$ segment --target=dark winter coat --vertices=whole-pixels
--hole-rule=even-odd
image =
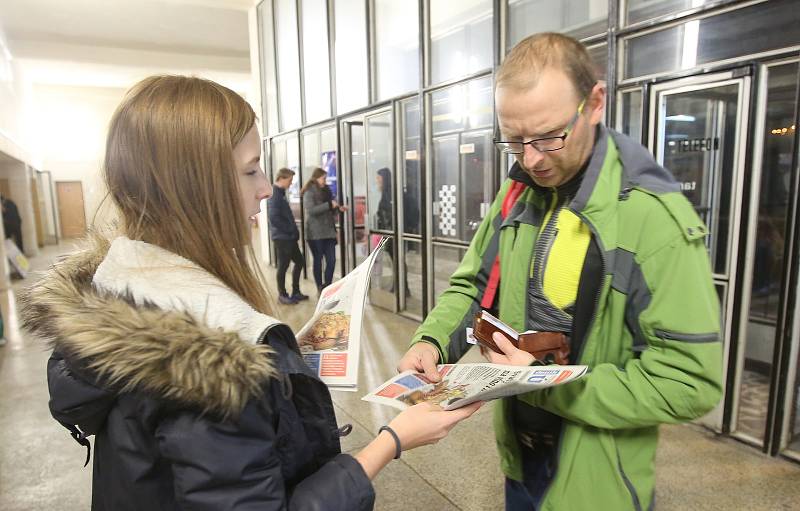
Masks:
[[[267,213],[269,224],[269,230],[271,239],[276,240],[299,240],[299,233],[293,213],[286,197],[286,189],[274,185],[272,195],[267,201]]]
[[[335,225],[335,220],[338,213],[332,206],[333,197],[330,188],[327,186],[322,187],[312,184],[307,190],[303,196],[303,202],[305,210],[305,237],[307,240],[328,239],[336,239],[337,235]]]
[[[250,308],[229,290],[212,289],[214,278],[196,268],[189,268],[206,293],[177,293],[172,297],[142,300],[142,294],[99,291],[97,279],[114,249],[120,262],[140,261],[146,256],[127,247],[116,250],[117,239],[111,247],[105,240],[56,264],[45,278],[31,288],[23,300],[24,327],[49,340],[54,350],[47,366],[51,413],[61,424],[78,427],[85,436],[95,435],[94,449],[92,510],[115,510],[367,510],[373,507],[374,491],[359,462],[341,452],[333,408],[327,388],[303,362],[291,329]],[[198,320],[196,304],[209,303],[206,322]],[[213,326],[230,318],[232,323],[245,325],[239,331]],[[143,276],[142,283],[175,288],[174,282],[164,282]],[[125,239],[132,247],[154,246]],[[129,278],[122,274],[115,285],[125,285]]]

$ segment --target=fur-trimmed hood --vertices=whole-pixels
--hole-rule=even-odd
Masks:
[[[155,246],[121,237],[113,242],[94,234],[82,248],[56,262],[42,279],[26,290],[20,300],[23,328],[42,337],[74,367],[86,369],[102,386],[118,393],[139,391],[223,417],[236,417],[250,399],[261,395],[263,383],[276,374],[269,346],[257,343],[270,328],[279,324],[275,319],[257,312],[222,283],[190,261]]]

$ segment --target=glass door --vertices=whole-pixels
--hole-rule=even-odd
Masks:
[[[395,192],[397,180],[393,147],[394,135],[391,109],[365,116],[366,173],[364,177],[368,196],[366,210],[368,251],[373,250],[382,236],[390,239],[375,262],[371,275],[369,296],[372,303],[388,310],[397,311],[396,284],[397,277],[396,264],[396,235]],[[354,182],[359,181],[357,176]]]
[[[793,60],[766,65],[761,68],[754,144],[751,213],[743,287],[740,347],[737,368],[738,399],[735,404],[731,429],[734,434],[773,453],[781,450],[800,458],[800,421],[798,417],[798,346],[797,329],[787,317],[789,298],[791,277],[790,263],[787,258],[791,251],[793,225],[798,220],[792,216],[797,198],[795,179],[798,149],[795,137],[799,61]]]
[[[706,76],[700,76],[653,86],[650,101],[649,145],[658,162],[671,171],[689,200],[710,231],[706,239],[716,288],[720,296],[722,333],[725,347],[724,367],[727,367],[730,338],[732,293],[735,289],[737,250],[738,245],[747,114],[750,80],[749,76],[734,78],[731,72]],[[715,409],[698,421],[718,431],[722,430],[724,398]]]
[[[340,129],[342,136],[342,168],[341,177],[342,191],[341,195],[343,203],[349,208],[345,215],[344,236],[345,271],[350,271],[366,258],[368,251],[366,229],[366,196],[364,130],[362,117],[348,119],[341,122]]]

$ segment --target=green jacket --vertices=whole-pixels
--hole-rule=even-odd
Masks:
[[[588,225],[593,235],[581,275],[571,338],[574,363],[589,365],[589,374],[576,382],[515,397],[563,418],[556,474],[542,501],[543,510],[624,509],[649,509],[654,502],[654,464],[659,424],[685,422],[710,412],[721,397],[722,348],[719,336],[719,308],[704,240],[707,231],[669,172],[658,165],[644,147],[620,134],[599,126],[595,147],[579,190],[569,207]],[[455,360],[467,350],[464,332],[477,309],[496,254],[500,254],[501,276],[497,308],[501,319],[520,331],[526,328],[528,268],[551,191],[537,187],[516,164],[479,228],[463,260],[451,278],[449,288],[438,297],[437,304],[415,334],[412,343],[424,340],[438,344],[444,359]],[[510,399],[503,399],[495,408],[494,423],[503,472],[512,479],[522,480],[520,449],[509,417]],[[505,219],[500,214],[501,205],[513,179],[529,184]]]

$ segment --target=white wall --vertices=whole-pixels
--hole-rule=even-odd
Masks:
[[[41,159],[41,170],[51,171],[53,181],[82,181],[83,187],[86,223],[90,226],[95,222],[102,226],[114,218],[110,208],[104,207],[97,212],[107,192],[100,174],[103,162],[107,129],[110,118],[125,93],[125,89],[93,87],[47,85],[35,85],[32,92],[34,103],[26,123],[31,149]]]

